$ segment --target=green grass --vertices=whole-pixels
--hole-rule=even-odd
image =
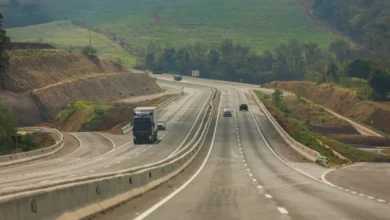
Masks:
[[[256,95],[261,99],[267,108],[274,117],[283,128],[288,133],[296,140],[306,146],[318,152],[323,156],[330,158],[333,164],[342,164],[347,162],[336,155],[329,149],[324,146],[325,145],[329,146],[334,150],[343,156],[354,162],[390,162],[390,157],[376,154],[371,152],[363,151],[359,149],[351,147],[350,145],[339,142],[328,137],[323,136],[317,133],[310,130],[304,121],[300,120],[292,112],[288,113],[284,112],[284,109],[279,107],[269,98],[265,98],[265,94],[259,91],[255,91]],[[310,103],[306,103],[306,105],[311,105]]]
[[[234,0],[182,0],[178,1],[166,0],[130,0],[126,1],[120,0],[70,0],[66,1],[60,0],[41,0],[42,7],[56,20],[79,20],[86,21],[102,29],[125,39],[134,47],[144,48],[151,41],[157,41],[175,46],[183,46],[198,41],[210,44],[218,44],[226,38],[253,47],[255,51],[260,52],[267,49],[271,50],[275,47],[292,39],[318,43],[322,47],[327,47],[330,42],[337,38],[335,35],[315,25],[306,14],[303,8],[294,0],[244,0],[240,1]],[[153,14],[156,9],[160,9],[161,24],[156,23]]]
[[[66,121],[78,110],[82,109],[87,111],[88,115],[87,116],[83,118],[82,127],[81,129],[85,127],[87,127],[93,123],[100,117],[104,114],[105,110],[106,111],[113,107],[112,106],[107,104],[100,104],[88,102],[81,101],[77,101],[71,104],[70,104],[61,112],[60,116],[61,117],[57,120],[61,122]]]
[[[55,22],[19,28],[15,28],[7,29],[7,34],[11,37],[11,41],[16,42],[28,42],[49,43],[60,49],[66,49],[72,47],[80,47],[89,45],[89,32],[88,30],[75,25],[68,21],[58,21],[60,22]],[[125,64],[135,64],[135,58],[129,54],[117,44],[106,37],[98,33],[92,32],[92,44],[94,48],[96,48],[99,56],[115,59],[119,58],[123,60]]]

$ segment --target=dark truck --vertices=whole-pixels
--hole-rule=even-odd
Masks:
[[[134,144],[138,144],[146,141],[150,143],[154,143],[157,139],[158,137],[157,114],[156,107],[138,107],[134,109],[133,130],[133,138]]]
[[[181,81],[182,80],[182,76],[180,75],[174,75],[174,80],[177,81]]]

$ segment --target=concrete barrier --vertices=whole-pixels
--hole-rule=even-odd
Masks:
[[[109,177],[91,180],[91,181],[78,182],[31,191],[10,195],[0,197],[0,215],[3,220],[9,220],[28,219],[32,220],[39,219],[78,219],[90,217],[97,213],[108,209],[116,205],[126,201],[155,187],[168,180],[179,173],[192,162],[199,152],[206,138],[210,126],[213,119],[214,108],[207,108],[207,120],[202,125],[202,131],[195,142],[190,143],[191,147],[172,158],[167,159],[166,163],[129,173],[121,174]]]
[[[166,106],[179,97],[185,93],[181,92],[173,96],[167,100],[161,103],[157,106],[157,110],[159,110]],[[121,134],[125,134],[129,132],[133,129],[133,127],[132,123],[130,123],[120,128],[121,132]]]
[[[291,137],[279,124],[267,109],[264,105],[258,98],[256,94],[255,94],[253,90],[251,90],[251,93],[256,102],[264,113],[267,118],[271,123],[280,135],[285,141],[289,146],[290,146],[297,152],[303,156],[307,159],[313,162],[316,162],[317,158],[319,158],[322,156],[316,151],[311,149],[300,143]]]
[[[20,153],[12,154],[1,156],[0,157],[0,166],[5,166],[9,165],[23,162],[33,160],[52,155],[59,151],[64,146],[64,142],[63,135],[61,132],[56,129],[47,128],[33,127],[29,127],[27,128],[19,128],[19,131],[41,132],[44,133],[51,133],[53,134],[53,138],[56,140],[56,144],[53,145],[48,147],[31,151]]]

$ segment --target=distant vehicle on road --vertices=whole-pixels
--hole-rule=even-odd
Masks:
[[[180,75],[174,75],[174,80],[177,81],[181,81],[182,80],[182,76]]]
[[[147,141],[153,143],[157,140],[158,135],[157,116],[157,112],[156,107],[152,106],[154,107],[138,107],[134,109],[133,132],[133,138],[134,144],[138,144],[144,141]]]
[[[248,105],[246,104],[242,104],[239,106],[239,110],[242,111],[248,111]]]
[[[161,130],[166,130],[166,125],[164,120],[163,119],[159,119],[158,122],[158,129]]]
[[[229,108],[225,108],[223,111],[223,116],[226,117],[232,117],[232,110]]]

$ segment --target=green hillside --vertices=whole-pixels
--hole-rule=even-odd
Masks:
[[[300,6],[297,0],[164,0],[82,0],[40,0],[41,8],[54,20],[76,20],[88,22],[104,31],[114,33],[119,37],[126,39],[131,46],[144,48],[149,41],[159,41],[177,46],[186,45],[193,42],[200,41],[204,43],[218,43],[228,38],[246,45],[250,45],[257,51],[270,49],[293,38],[300,40],[318,43],[321,47],[325,47],[337,37],[315,25],[306,14],[305,10]],[[21,0],[22,3],[29,0]]]
[[[42,42],[51,44],[57,48],[66,49],[73,47],[81,47],[89,45],[89,38],[90,34],[88,30],[72,24],[68,21],[61,21],[57,22],[54,22],[38,25],[29,26],[27,27],[7,29],[7,33],[13,42]],[[123,49],[120,46],[103,35],[92,32],[92,46],[97,49],[98,55],[115,59],[116,58],[120,58],[127,63],[134,64],[135,57],[131,56]]]

